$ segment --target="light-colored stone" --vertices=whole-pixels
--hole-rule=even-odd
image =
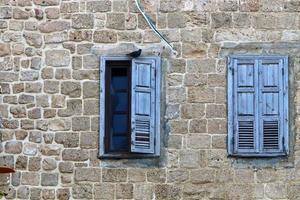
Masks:
[[[45,54],[45,60],[46,64],[52,66],[57,67],[68,66],[70,63],[70,56],[69,51],[63,50],[47,50]]]

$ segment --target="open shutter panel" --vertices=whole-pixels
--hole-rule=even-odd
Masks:
[[[156,101],[155,90],[156,86],[155,79],[155,59],[141,59],[134,59],[132,62],[132,94],[131,125],[132,132],[131,137],[131,151],[138,153],[154,153],[155,131],[155,99]]]
[[[260,80],[260,86],[259,88],[260,92],[259,96],[260,116],[260,128],[261,134],[260,141],[260,147],[261,151],[266,153],[277,152],[282,152],[283,144],[282,146],[283,136],[283,125],[284,121],[283,116],[284,111],[283,88],[283,59],[264,59],[260,61],[259,67],[260,73],[259,72]]]
[[[257,65],[255,60],[246,59],[244,60],[234,60],[233,68],[234,68],[234,117],[234,131],[235,143],[234,147],[235,153],[252,153],[257,151],[256,127],[257,123],[256,121],[255,114],[257,111],[256,103],[257,99],[257,92],[256,88],[257,80]]]

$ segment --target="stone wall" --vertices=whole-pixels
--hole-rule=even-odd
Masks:
[[[2,118],[0,153],[0,165],[15,167],[18,172],[10,176],[0,175],[0,190],[8,192],[7,199],[165,199],[173,200],[178,199],[300,199],[300,140],[297,134],[300,126],[299,116],[300,96],[299,90],[300,48],[300,0],[143,0],[143,5],[156,24],[159,30],[170,40],[179,54],[173,55],[149,28],[135,6],[134,0],[73,0],[0,0],[0,84],[1,88],[0,111]],[[154,164],[151,159],[136,160],[98,160],[98,135],[99,113],[97,109],[99,101],[99,55],[119,55],[127,53],[139,46],[144,49],[144,54],[162,56],[163,89],[162,108],[164,108],[161,155],[160,159]],[[290,56],[290,69],[291,153],[288,158],[276,159],[248,159],[228,158],[226,150],[227,121],[226,98],[226,56],[232,54],[282,54]]]

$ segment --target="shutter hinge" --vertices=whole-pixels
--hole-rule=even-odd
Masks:
[[[227,64],[230,65],[231,64],[231,60],[229,56],[227,58]]]

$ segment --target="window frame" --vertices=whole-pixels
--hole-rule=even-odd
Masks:
[[[161,65],[161,61],[160,57],[154,56],[142,56],[137,59],[150,59],[155,60],[156,78],[156,85],[155,90],[156,100],[155,107],[156,111],[155,116],[156,117],[155,124],[155,145],[154,150],[155,150],[153,154],[143,153],[135,153],[131,152],[125,153],[117,153],[119,152],[114,153],[106,152],[105,139],[106,132],[105,131],[106,117],[105,113],[106,113],[105,103],[106,99],[106,69],[106,61],[130,61],[134,60],[127,56],[100,56],[100,68],[99,72],[100,82],[99,89],[100,87],[100,97],[99,106],[100,110],[99,135],[99,150],[98,157],[101,159],[119,159],[142,158],[155,158],[160,156],[160,140],[161,136],[160,132],[161,128],[160,123],[161,120],[160,115],[161,110],[160,108],[161,96],[160,92],[161,88],[161,71],[160,67]],[[130,69],[132,69],[132,63],[131,61],[131,65]],[[132,77],[132,74],[129,75]]]
[[[227,57],[227,100],[228,122],[227,151],[229,156],[238,157],[281,157],[289,155],[289,61],[287,55],[231,55]],[[254,60],[254,62],[265,59],[268,60],[283,60],[283,84],[282,88],[284,93],[283,98],[284,103],[283,108],[283,119],[285,120],[283,130],[283,152],[272,152],[268,153],[262,152],[234,152],[234,146],[237,141],[235,141],[234,124],[234,100],[233,95],[235,95],[234,86],[234,72],[233,74],[234,66],[234,59],[241,60]],[[263,135],[259,132],[260,133],[256,134],[259,139],[262,143],[260,135]],[[256,115],[255,117],[256,121],[257,119]]]

